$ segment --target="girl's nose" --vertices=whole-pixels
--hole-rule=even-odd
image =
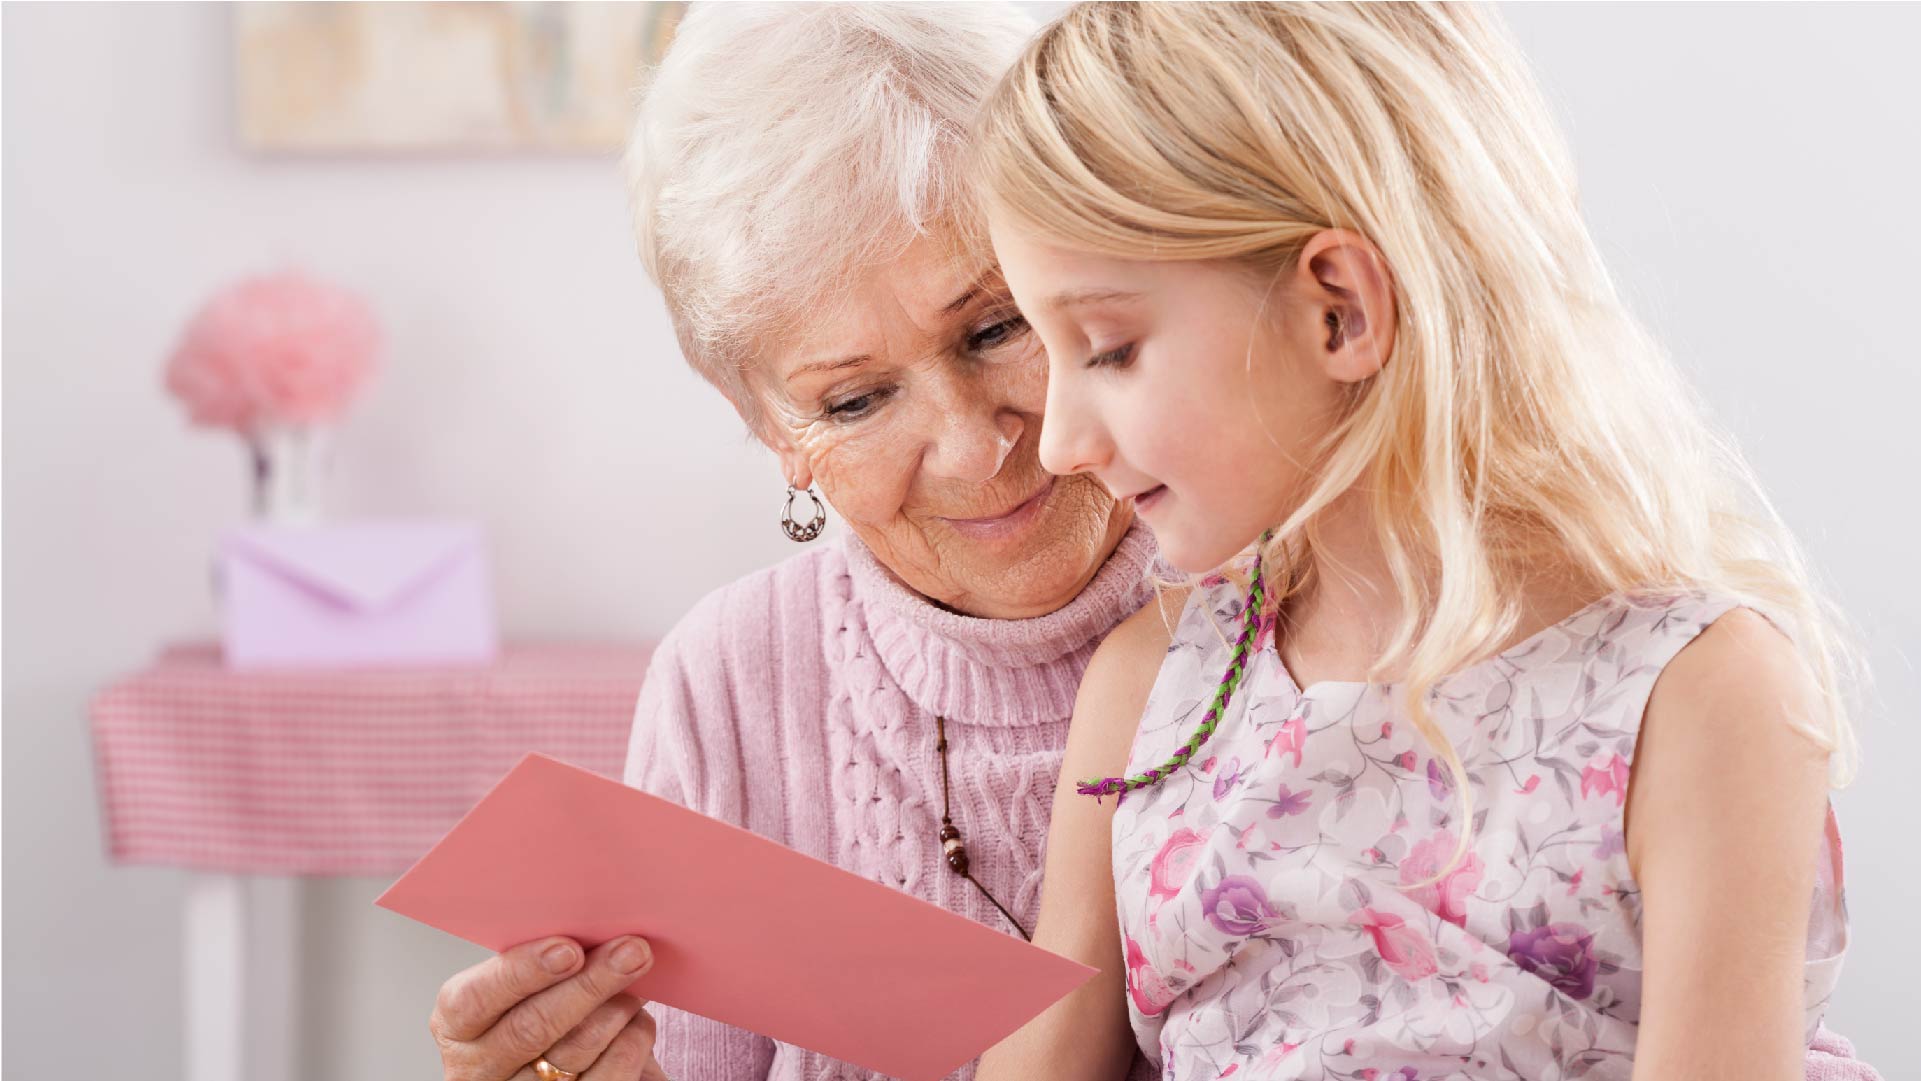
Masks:
[[[1094,412],[1082,396],[1072,391],[1070,379],[1053,378],[1049,383],[1039,442],[1039,454],[1042,465],[1051,473],[1062,475],[1097,472],[1111,461],[1112,447]]]

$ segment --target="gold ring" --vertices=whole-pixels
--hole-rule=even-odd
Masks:
[[[540,1081],[576,1081],[579,1074],[557,1068],[543,1057],[534,1062],[534,1070]]]

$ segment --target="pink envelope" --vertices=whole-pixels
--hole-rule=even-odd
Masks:
[[[495,656],[496,638],[490,585],[481,532],[470,523],[386,521],[303,527],[247,527],[228,532],[221,547],[223,637],[226,663],[231,668],[368,666],[410,664],[483,663]]]
[[[654,948],[655,966],[630,989],[635,996],[692,1012],[909,1081],[936,1081],[973,1059],[1095,974],[1093,969],[753,834],[541,754],[525,756],[441,841],[377,899],[376,904],[494,950],[559,933],[591,946],[625,934],[643,934]]]

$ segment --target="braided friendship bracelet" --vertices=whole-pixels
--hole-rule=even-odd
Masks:
[[[1226,707],[1244,676],[1248,654],[1256,636],[1265,595],[1261,559],[1257,548],[1243,619],[1243,626],[1227,668],[1221,679],[1212,702],[1193,735],[1161,766],[1129,778],[1116,777],[1080,782],[1076,793],[1098,797],[1108,794],[1116,794],[1123,799],[1128,792],[1154,785],[1188,762],[1213,734]]]

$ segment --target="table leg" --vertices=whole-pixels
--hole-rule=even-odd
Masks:
[[[246,921],[246,880],[238,875],[194,872],[188,876],[184,931],[185,953],[185,1033],[186,1081],[242,1081],[244,1064],[244,992]]]

